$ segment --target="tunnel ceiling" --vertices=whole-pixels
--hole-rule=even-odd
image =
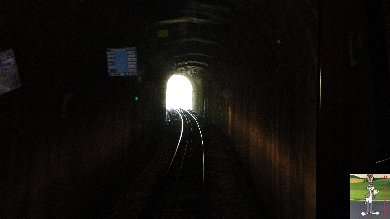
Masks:
[[[151,73],[145,75],[144,79],[151,77],[159,77],[169,71],[178,71],[189,75],[203,78],[206,74],[225,79],[226,75],[234,79],[224,81],[234,81],[240,65],[243,62],[246,68],[258,62],[259,49],[263,49],[263,35],[269,35],[273,43],[282,36],[286,38],[291,37],[282,24],[289,20],[296,25],[304,21],[315,20],[308,16],[286,16],[293,13],[302,14],[299,7],[294,8],[292,2],[252,1],[244,1],[222,0],[216,1],[206,0],[128,1],[104,1],[78,0],[67,2],[52,2],[47,4],[43,1],[29,1],[25,2],[11,1],[2,9],[9,9],[5,17],[9,18],[6,23],[6,29],[10,29],[10,35],[3,34],[1,42],[13,42],[18,45],[16,50],[27,51],[35,54],[37,50],[42,51],[40,55],[46,57],[39,60],[49,60],[57,65],[70,66],[79,65],[80,60],[84,60],[91,68],[95,68],[94,61],[100,58],[96,55],[104,53],[99,48],[134,46],[138,47],[140,70]],[[82,48],[83,52],[61,59],[48,55],[52,53],[61,54],[72,54]],[[75,69],[71,76],[65,76],[70,80],[83,79]],[[95,69],[88,72],[92,78],[96,75]],[[64,74],[60,74],[59,81],[65,78]],[[36,80],[35,75],[31,74],[31,80]],[[255,73],[259,69],[251,69]],[[305,3],[311,0],[301,0]],[[287,19],[291,17],[300,19]],[[47,65],[42,61],[43,67]],[[106,75],[102,70],[101,75]],[[37,49],[30,45],[36,45]],[[224,72],[217,76],[218,72]],[[89,53],[97,56],[92,57]],[[226,62],[229,66],[225,67]]]
[[[182,3],[171,4],[165,6],[166,10],[152,23],[151,36],[154,36],[153,43],[156,56],[154,62],[160,65],[166,65],[161,69],[167,69],[195,77],[201,77],[209,71],[215,61],[214,58],[218,54],[223,27],[229,23],[229,7],[197,1],[185,1]]]

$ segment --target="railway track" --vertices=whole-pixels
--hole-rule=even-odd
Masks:
[[[156,188],[154,196],[143,210],[141,216],[147,218],[165,218],[176,217],[203,216],[207,215],[207,210],[205,186],[205,149],[204,134],[202,130],[200,119],[198,115],[192,111],[180,109],[176,109],[168,112],[168,116],[172,125],[179,127],[180,130],[177,143],[175,147],[172,151],[172,155],[164,177],[159,184],[158,188]]]

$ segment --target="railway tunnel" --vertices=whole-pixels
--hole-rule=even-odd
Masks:
[[[115,217],[167,218],[171,217],[284,218],[312,218],[335,214],[321,208],[334,199],[327,191],[348,172],[365,171],[367,166],[381,172],[386,168],[373,162],[386,158],[387,127],[386,94],[387,54],[383,49],[386,33],[369,25],[379,19],[373,9],[357,20],[354,13],[359,14],[359,3],[331,3],[306,0],[269,2],[265,1],[118,1],[110,2],[81,0],[62,3],[40,1],[8,2],[1,9],[1,52],[13,49],[22,87],[0,95],[2,182],[0,196],[0,217],[8,218],[19,217],[35,218],[48,217]],[[136,76],[114,76],[108,74],[107,48],[136,48],[137,58]],[[349,196],[341,185],[334,190],[344,195],[339,200]],[[380,54],[379,58],[364,56],[364,51]],[[344,14],[349,6],[356,11]],[[350,153],[351,148],[365,153]],[[373,154],[368,160],[365,152]],[[371,151],[367,144],[378,150]]]

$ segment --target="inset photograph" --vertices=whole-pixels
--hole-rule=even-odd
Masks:
[[[390,182],[389,178],[390,174],[350,174],[350,219],[363,218],[377,218],[390,219],[390,206],[389,202],[390,194],[389,187],[390,189]]]

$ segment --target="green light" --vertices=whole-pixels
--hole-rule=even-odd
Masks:
[[[138,95],[137,97],[136,95],[134,98],[135,101],[138,101],[139,99]]]

